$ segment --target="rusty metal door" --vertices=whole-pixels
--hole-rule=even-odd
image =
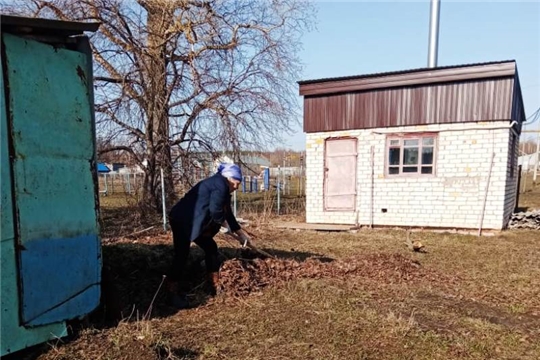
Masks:
[[[340,139],[327,139],[325,145],[324,205],[325,210],[332,211],[354,211],[356,207],[357,167],[357,139],[351,138],[342,138]]]

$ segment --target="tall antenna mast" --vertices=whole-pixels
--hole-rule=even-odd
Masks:
[[[438,46],[439,27],[440,9],[440,0],[431,0],[430,23],[429,39],[428,60],[428,67],[432,68],[437,66]]]

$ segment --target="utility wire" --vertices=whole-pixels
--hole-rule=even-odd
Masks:
[[[527,118],[523,124],[528,125],[529,125],[539,120],[540,118],[540,106],[536,111]]]

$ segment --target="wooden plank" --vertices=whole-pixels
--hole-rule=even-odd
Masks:
[[[278,228],[290,229],[299,230],[305,230],[326,231],[347,231],[354,230],[357,228],[355,225],[335,224],[310,223],[309,223],[279,223],[275,225]]]

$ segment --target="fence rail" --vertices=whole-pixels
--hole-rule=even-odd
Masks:
[[[286,214],[295,214],[302,213],[305,209],[305,177],[301,172],[298,176],[291,173],[278,171],[275,175],[269,170],[260,176],[245,176],[239,189],[233,196],[233,206],[238,217],[250,214],[255,215]],[[101,196],[117,196],[138,197],[142,194],[143,174],[139,173],[105,173],[98,176],[99,189]],[[194,172],[188,182],[176,181],[175,191],[180,197],[195,184],[208,176],[205,172]],[[167,190],[162,192],[166,194]]]

